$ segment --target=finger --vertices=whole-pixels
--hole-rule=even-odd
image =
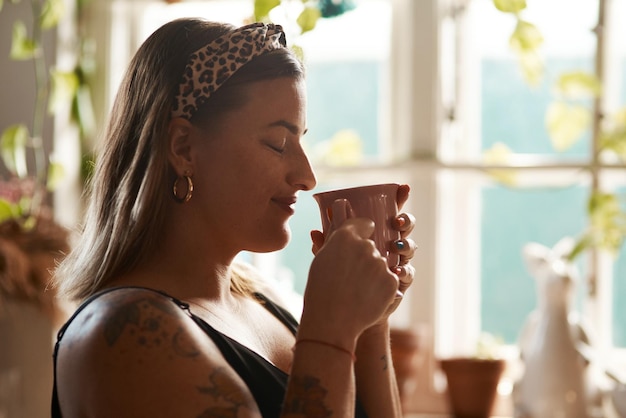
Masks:
[[[398,290],[404,293],[412,284],[414,280],[415,270],[413,266],[407,263],[406,265],[394,267],[394,272],[398,277],[399,283]]]
[[[400,232],[403,238],[409,235],[413,231],[415,224],[415,217],[411,214],[405,213],[401,213],[392,219],[392,227],[396,230]]]
[[[396,199],[399,210],[400,209],[408,199],[410,190],[410,186],[406,184],[402,184],[398,188]]]
[[[392,242],[390,250],[391,251],[400,255],[400,264],[406,264],[409,260],[413,258],[414,254],[418,248],[416,243],[411,239],[401,239]]]
[[[325,238],[322,232],[318,230],[312,230],[310,234],[310,235],[312,242],[312,253],[315,255],[320,250],[324,243],[325,239]]]

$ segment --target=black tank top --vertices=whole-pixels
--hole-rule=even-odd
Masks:
[[[219,332],[202,319],[190,312],[188,304],[157,290],[146,288],[141,288],[156,292],[171,300],[188,314],[194,321],[209,337],[217,346],[228,363],[238,374],[247,385],[255,399],[263,418],[279,418],[287,385],[288,375],[261,356],[229,337]],[[56,373],[56,363],[58,351],[64,332],[76,316],[90,303],[97,298],[112,291],[131,287],[118,287],[105,290],[93,295],[80,305],[75,312],[59,331],[53,354],[54,374],[54,382],[51,409],[51,418],[62,418],[57,392]],[[298,324],[295,318],[286,310],[259,293],[254,294],[270,312],[276,317],[295,335]],[[365,414],[357,401],[355,418],[367,418]]]

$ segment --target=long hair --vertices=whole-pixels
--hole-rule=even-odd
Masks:
[[[168,128],[173,101],[189,55],[214,39],[233,30],[234,26],[197,19],[184,18],[167,23],[152,34],[140,47],[130,63],[115,100],[105,136],[98,153],[95,173],[86,191],[89,201],[79,241],[58,267],[54,279],[60,295],[76,300],[84,299],[106,286],[110,280],[130,270],[149,256],[153,252],[163,230],[166,213],[167,199],[172,199],[171,188],[175,175],[167,160]],[[191,122],[202,128],[220,113],[241,105],[245,99],[245,86],[252,82],[281,77],[303,78],[304,67],[290,50],[281,48],[259,56],[245,65],[217,90],[192,118]],[[239,292],[246,292],[250,289],[242,276],[234,274],[232,288]]]

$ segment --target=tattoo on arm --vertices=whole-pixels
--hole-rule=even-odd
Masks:
[[[168,301],[149,298],[142,298],[125,304],[118,308],[109,322],[105,323],[104,336],[107,343],[111,348],[117,343],[122,335],[126,332],[136,340],[137,344],[146,348],[163,347],[169,342],[174,353],[182,357],[194,357],[199,355],[199,351],[187,337],[184,331],[180,327],[173,333],[161,324],[165,317],[172,314],[172,309],[178,309]]]
[[[321,386],[319,379],[309,376],[297,377],[299,376],[292,376],[291,379],[293,383],[294,392],[286,402],[284,410],[289,416],[294,418],[299,417],[314,417],[318,418],[330,417],[333,412],[326,407],[324,400],[328,391]]]
[[[385,354],[381,356],[380,359],[382,361],[383,365],[383,370],[387,370],[389,366],[389,363],[388,356]]]
[[[140,313],[138,306],[134,303],[122,306],[105,326],[104,333],[105,338],[109,346],[113,346],[122,334],[127,325],[138,326]]]
[[[217,404],[203,411],[197,418],[237,418],[239,408],[246,406],[246,396],[230,381],[223,368],[216,368],[209,377],[209,383],[206,385],[196,387],[199,393],[211,396]]]

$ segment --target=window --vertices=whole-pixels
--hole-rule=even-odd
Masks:
[[[563,70],[594,71],[597,39],[591,30],[597,22],[600,0],[529,0],[523,17],[538,26],[546,40],[543,50],[546,77],[533,89],[522,80],[516,60],[506,45],[515,23],[509,16],[497,11],[490,0],[361,0],[355,10],[336,18],[323,20],[313,33],[288,38],[303,47],[308,68],[309,130],[305,139],[320,179],[318,190],[357,184],[392,181],[411,184],[413,193],[405,208],[418,217],[413,237],[421,247],[413,260],[417,270],[416,281],[394,319],[394,325],[405,328],[427,323],[434,352],[427,356],[412,405],[415,410],[434,412],[446,410],[445,403],[436,383],[436,357],[471,352],[481,330],[498,335],[513,348],[526,317],[536,306],[535,284],[520,258],[523,245],[532,240],[551,247],[563,236],[579,234],[588,222],[585,205],[595,180],[587,169],[593,154],[593,139],[590,133],[564,152],[554,151],[544,127],[545,111],[552,98],[552,83]],[[188,14],[240,23],[252,13],[252,0],[160,2],[97,2],[107,12],[109,28],[116,53],[110,55],[110,91],[114,91],[130,54],[149,33],[167,20]],[[580,258],[575,309],[584,314],[592,324],[596,343],[616,364],[626,365],[626,248],[614,264],[607,254]],[[310,193],[302,193],[292,222],[293,242],[281,252],[248,258],[298,292],[303,292],[310,259],[309,229],[319,228],[319,214]],[[608,112],[626,107],[626,48],[623,21],[626,16],[625,2],[613,1],[606,21],[603,104]],[[626,193],[625,165],[601,160],[597,180],[605,190]],[[500,142],[515,153],[491,165],[484,163],[484,155]],[[350,149],[349,158],[337,161],[329,150],[338,145]],[[516,186],[507,186],[495,180],[504,173],[516,175]],[[509,400],[504,396],[498,406],[500,413],[511,412]]]

